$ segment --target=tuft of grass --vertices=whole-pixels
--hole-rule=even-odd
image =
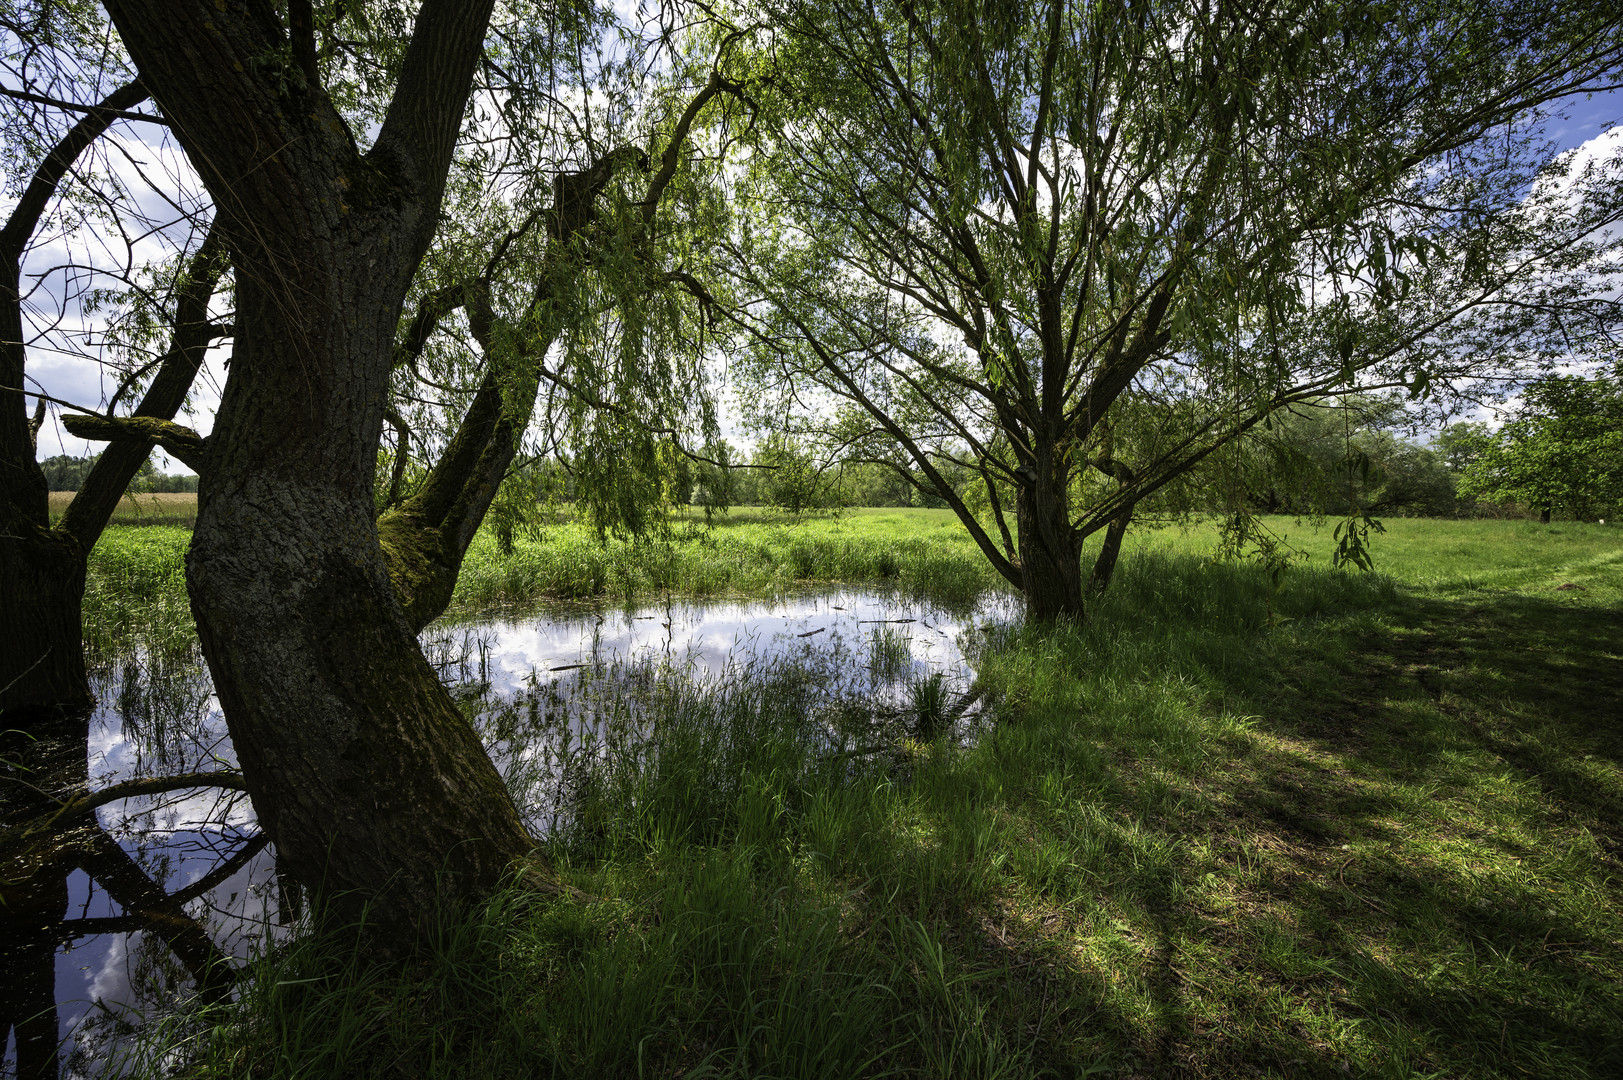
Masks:
[[[913,663],[911,634],[904,627],[880,624],[876,626],[869,632],[867,641],[869,666],[880,679],[895,680],[911,668]]]
[[[932,738],[943,730],[949,719],[949,697],[943,673],[933,672],[927,675],[910,681],[907,687],[909,710],[914,730],[921,738]]]

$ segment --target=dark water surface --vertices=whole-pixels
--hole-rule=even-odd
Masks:
[[[649,689],[675,681],[699,687],[788,674],[800,684],[813,737],[835,748],[844,738],[819,719],[822,710],[859,706],[872,716],[906,719],[931,682],[961,740],[971,738],[979,715],[973,660],[986,631],[1015,621],[1019,607],[1001,594],[958,610],[882,592],[843,590],[785,595],[765,601],[672,602],[617,609],[572,608],[437,624],[423,633],[424,650],[480,730],[538,836],[567,823],[570,812],[565,766],[648,739],[664,698]],[[297,897],[279,888],[273,848],[257,846],[257,820],[247,796],[214,788],[125,799],[98,808],[99,823],[169,893],[210,884],[189,906],[224,953],[243,959],[260,943],[290,934]],[[124,780],[236,767],[236,760],[206,672],[194,657],[166,660],[135,649],[96,673],[99,704],[89,724],[88,765],[92,791]],[[64,1056],[71,1074],[92,1074],[108,1045],[129,1031],[127,1024],[189,993],[190,982],[163,942],[140,930],[84,935],[56,954],[56,982]],[[120,907],[82,870],[69,878],[70,920],[115,918]],[[236,855],[242,864],[222,879],[222,865]],[[15,1046],[7,1045],[6,1075],[15,1068]]]

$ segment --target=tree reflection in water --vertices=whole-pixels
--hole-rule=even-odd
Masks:
[[[90,714],[54,718],[49,739],[3,738],[5,907],[0,910],[0,1018],[18,1031],[13,1061],[19,1077],[86,1074],[142,1021],[195,994],[228,995],[248,956],[296,930],[301,908],[298,889],[277,873],[273,847],[260,831],[199,652],[191,642],[92,658],[99,707]],[[839,591],[746,602],[678,603],[613,610],[552,610],[536,616],[439,624],[423,634],[425,652],[476,723],[537,836],[573,825],[588,791],[603,791],[614,770],[644,768],[673,709],[743,710],[762,689],[792,698],[797,730],[780,733],[828,755],[878,754],[921,731],[911,712],[922,681],[945,690],[931,720],[960,742],[972,739],[984,717],[972,664],[980,630],[1016,618],[1014,598],[997,595],[956,611],[883,593]]]

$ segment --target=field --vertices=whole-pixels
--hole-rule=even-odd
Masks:
[[[197,511],[197,493],[138,493],[130,492],[121,499],[111,519],[113,524],[135,526],[155,525],[191,527],[195,520]],[[49,512],[53,521],[60,517],[74,497],[75,492],[55,491],[49,495]]]
[[[1080,626],[1014,632],[988,645],[980,669],[999,722],[972,748],[917,739],[873,759],[819,760],[775,733],[796,725],[792,672],[722,688],[670,679],[662,754],[603,778],[582,801],[579,827],[550,839],[545,851],[581,895],[559,900],[516,887],[479,914],[448,920],[427,961],[407,973],[374,968],[343,939],[314,936],[269,958],[237,1010],[175,1021],[149,1050],[150,1067],[185,1040],[193,1075],[653,1076],[1608,1077],[1623,1073],[1623,531],[1572,523],[1391,521],[1375,542],[1376,574],[1331,569],[1329,529],[1282,519],[1271,524],[1307,553],[1276,585],[1253,564],[1216,562],[1210,525],[1162,528],[1133,537],[1111,592]],[[660,587],[710,595],[755,595],[823,580],[878,580],[954,598],[993,584],[964,535],[940,514],[890,510],[795,525],[751,516],[706,533],[679,525],[667,544],[603,549],[563,525],[506,559],[482,536],[458,595],[462,612],[554,596],[632,597]],[[160,607],[178,627],[186,606],[173,601],[185,531],[113,529],[98,551],[86,607],[113,641]]]

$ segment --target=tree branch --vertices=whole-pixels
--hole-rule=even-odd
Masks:
[[[313,13],[311,0],[288,0],[289,35],[293,57],[311,89],[320,87]]]
[[[168,423],[183,404],[204,359],[209,344],[224,331],[232,328],[208,322],[208,305],[225,270],[228,258],[221,230],[213,223],[187,267],[176,298],[173,330],[169,347],[159,360],[159,369],[135,410],[133,418]],[[88,550],[102,532],[130,482],[150,453],[149,444],[138,441],[120,441],[102,454],[63,515],[58,527],[76,538]],[[107,411],[111,414],[118,395]]]
[[[233,876],[270,844],[270,836],[263,831],[247,841],[230,857],[192,884],[170,895],[174,903],[185,904],[204,895]]]
[[[207,440],[191,429],[175,423],[153,417],[137,417],[116,418],[83,413],[63,415],[62,424],[73,435],[90,441],[111,442],[140,442],[155,443],[201,475],[207,470]]]
[[[169,121],[161,115],[129,111],[127,106],[110,106],[107,99],[97,105],[86,105],[0,86],[0,95],[69,111],[83,113],[96,118],[109,120],[124,119],[143,121],[168,126]],[[138,104],[140,99],[127,104]]]
[[[51,150],[36,170],[29,184],[0,232],[0,257],[14,263],[18,262],[47,205],[76,159],[97,138],[104,133],[121,111],[146,99],[149,93],[138,79],[115,89],[98,106],[82,107],[86,113]],[[13,97],[21,92],[5,91]]]
[[[247,792],[246,781],[240,772],[233,770],[219,770],[162,777],[139,778],[121,782],[63,803],[49,818],[51,823],[57,824],[81,817],[106,804],[123,799],[166,793],[172,791],[205,788],[216,788]]]

